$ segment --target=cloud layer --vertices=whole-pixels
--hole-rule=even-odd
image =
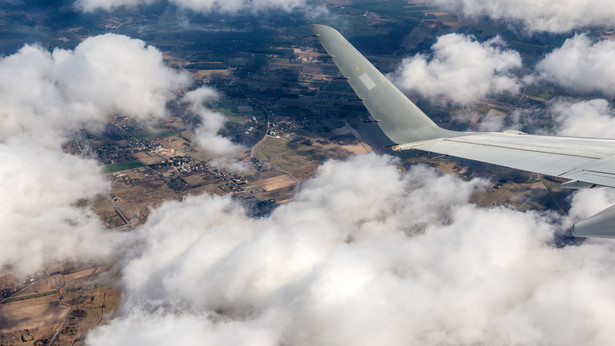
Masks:
[[[37,144],[35,139],[29,136],[21,136],[0,144],[0,192],[2,196],[0,203],[0,246],[3,250],[0,254],[0,273],[4,272],[3,266],[9,266],[19,275],[29,274],[38,270],[51,261],[82,260],[100,260],[111,254],[116,240],[114,235],[103,231],[99,218],[90,211],[76,206],[76,202],[81,199],[91,199],[108,191],[108,186],[101,173],[98,164],[93,160],[88,160]]]
[[[0,247],[4,249],[0,255],[0,270],[11,268],[19,275],[32,273],[50,261],[95,260],[104,258],[112,253],[118,239],[116,234],[105,232],[98,218],[88,209],[76,206],[78,201],[91,199],[100,194],[106,194],[110,189],[95,160],[64,153],[61,146],[76,130],[83,128],[98,130],[106,121],[108,115],[119,112],[141,120],[166,115],[165,103],[190,83],[189,75],[176,72],[164,65],[161,52],[152,47],[146,47],[143,41],[117,35],[105,35],[86,39],[72,51],[58,49],[50,53],[40,47],[27,45],[14,54],[0,59],[0,121],[3,125],[0,129],[0,195],[4,196],[0,202]]]
[[[561,1],[557,0],[488,0],[484,1],[462,0],[429,0],[428,2],[454,13],[459,13],[466,17],[475,18],[482,16],[486,16],[496,21],[503,20],[513,24],[521,23],[524,28],[529,31],[544,31],[558,33],[568,32],[575,29],[595,27],[615,28],[615,3],[609,0],[590,0],[586,1],[570,0]]]
[[[316,177],[303,184],[294,201],[275,210],[269,217],[250,219],[239,204],[228,197],[198,196],[179,202],[168,202],[153,212],[147,223],[131,234],[133,240],[122,266],[122,304],[116,317],[90,333],[87,340],[91,345],[178,342],[185,343],[278,345],[419,344],[603,344],[612,339],[611,325],[615,317],[615,269],[612,242],[596,242],[574,247],[557,248],[549,245],[556,228],[567,228],[573,220],[549,214],[523,213],[504,208],[481,209],[468,201],[475,190],[485,188],[486,182],[476,180],[466,182],[419,165],[402,174],[389,159],[371,154],[352,158],[345,162],[325,162]],[[599,190],[580,195],[573,203],[583,205],[590,199],[595,204],[612,203],[615,196],[594,199]],[[574,217],[585,217],[590,210],[577,208]]]
[[[436,43],[432,46],[430,55],[419,54],[409,58],[404,59],[397,71],[391,75],[393,82],[403,89],[418,93],[424,97],[437,101],[445,97],[458,104],[469,104],[489,95],[504,93],[518,93],[521,83],[511,72],[522,66],[520,55],[515,51],[502,48],[503,44],[499,36],[483,43],[475,41],[474,37],[457,34],[450,34],[439,37]]]

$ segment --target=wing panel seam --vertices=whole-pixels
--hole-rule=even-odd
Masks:
[[[516,146],[514,145],[500,145],[492,143],[482,143],[474,142],[466,140],[457,140],[457,138],[443,138],[443,141],[446,141],[458,143],[462,143],[474,145],[495,147],[507,149],[523,151],[540,153],[557,155],[569,157],[573,156],[576,157],[596,160],[600,160],[609,156],[602,157],[586,155],[578,154],[567,152],[563,153],[559,152],[542,150]]]

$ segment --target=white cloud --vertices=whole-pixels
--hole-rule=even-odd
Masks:
[[[244,10],[257,11],[261,11],[269,9],[279,9],[288,12],[292,11],[300,7],[306,6],[306,0],[170,0],[180,7],[189,9],[198,12],[207,13],[211,12],[234,13]]]
[[[190,84],[191,80],[187,73],[179,73],[165,66],[160,52],[151,46],[146,47],[144,42],[119,35],[109,34],[86,39],[72,51],[57,49],[50,53],[40,47],[26,45],[15,54],[0,60],[0,103],[4,106],[0,110],[0,140],[25,131],[48,137],[55,135],[61,137],[83,127],[95,128],[105,122],[108,115],[120,112],[142,120],[166,115],[165,104],[177,93]]]
[[[489,111],[486,115],[482,117],[478,125],[478,131],[494,132],[501,131],[504,129],[504,116],[497,114],[493,111]]]
[[[504,208],[482,209],[468,202],[475,188],[486,188],[483,181],[466,182],[419,165],[401,174],[390,159],[371,154],[352,158],[346,162],[325,162],[316,177],[303,184],[294,201],[275,210],[269,217],[250,219],[238,203],[229,198],[204,195],[165,204],[153,212],[147,223],[132,233],[122,271],[122,305],[114,319],[90,332],[87,341],[91,345],[148,343],[163,344],[170,339],[181,343],[330,345],[371,344],[403,345],[414,344],[605,344],[612,340],[612,324],[615,319],[615,259],[613,242],[587,242],[580,246],[557,248],[549,244],[558,224],[569,227],[570,219],[548,214],[524,213]],[[574,217],[587,217],[590,210],[578,209]],[[582,195],[579,202],[589,200],[592,195]]]
[[[572,0],[488,0],[484,1],[464,0],[429,0],[428,2],[456,14],[458,13],[471,18],[477,18],[481,16],[486,16],[496,20],[503,20],[514,24],[521,23],[525,29],[531,32],[536,31],[544,31],[558,33],[567,32],[576,29],[590,27],[596,27],[615,28],[615,3],[609,0],[588,0],[584,1]]]
[[[593,215],[605,209],[605,206],[609,206],[615,204],[615,189],[609,188],[596,188],[591,190],[587,189],[579,190],[573,195],[572,206],[569,212],[569,216],[574,223],[585,218],[589,215]]]
[[[457,104],[469,104],[490,95],[502,93],[517,93],[520,88],[520,81],[513,75],[512,70],[522,67],[520,55],[516,51],[503,49],[503,41],[498,37],[482,43],[475,41],[473,37],[457,34],[449,34],[440,37],[432,47],[432,55],[419,54],[413,57],[404,59],[397,71],[390,76],[399,87],[416,92],[432,100],[438,100],[443,97],[448,98]]]
[[[574,103],[569,103],[562,99],[556,99],[549,104],[549,109],[557,125],[556,131],[558,135],[584,137],[615,138],[615,123],[614,112],[607,100],[601,99],[596,99]]]
[[[308,0],[168,0],[172,3],[176,5],[180,8],[191,10],[195,12],[204,13],[218,12],[219,13],[235,13],[243,11],[257,12],[274,9],[290,12],[297,9],[308,7]],[[157,0],[77,0],[74,5],[79,9],[85,12],[91,12],[98,9],[109,11],[122,7],[134,7],[140,5],[146,5],[154,3]]]
[[[200,148],[216,157],[209,162],[212,166],[227,169],[236,172],[244,172],[247,168],[244,163],[238,161],[237,154],[244,148],[234,143],[226,137],[219,136],[218,133],[224,126],[228,119],[222,114],[211,110],[204,105],[216,101],[219,97],[216,91],[208,87],[200,87],[200,88],[187,92],[181,100],[188,110],[199,118],[201,124],[193,130],[193,139]]]
[[[120,35],[108,34],[86,39],[72,51],[56,49],[51,54],[40,47],[26,45],[19,52],[0,61],[0,76],[6,77],[0,81],[0,102],[6,106],[0,110],[0,121],[7,125],[0,128],[0,140],[25,130],[35,132],[42,137],[55,139],[55,147],[67,134],[84,127],[95,129],[103,124],[109,114],[122,113],[138,120],[161,118],[167,115],[166,103],[178,97],[192,82],[189,73],[172,69],[164,64],[162,53],[154,47],[146,46],[145,42]],[[197,145],[218,157],[214,163],[221,167],[239,170],[244,168],[233,156],[242,148],[218,134],[226,122],[224,115],[209,110],[203,103],[215,101],[217,97],[216,91],[208,87],[202,87],[185,94],[179,101],[200,118],[202,125],[194,130]]]
[[[26,45],[16,53],[0,59],[0,163],[0,218],[3,222],[0,226],[0,267],[3,271],[9,267],[18,275],[30,274],[52,261],[101,260],[113,252],[120,235],[105,231],[99,219],[88,209],[75,206],[79,200],[90,199],[110,191],[97,161],[64,153],[60,145],[79,128],[98,129],[106,122],[108,115],[118,112],[142,120],[166,115],[165,104],[190,83],[189,75],[175,71],[165,66],[160,52],[152,47],[146,47],[144,42],[117,35],[105,35],[86,39],[72,51],[58,49],[50,53],[38,46]]]
[[[75,7],[80,10],[86,12],[92,12],[99,9],[110,11],[122,7],[134,7],[140,5],[148,5],[153,3],[157,0],[75,0]]]
[[[581,93],[598,92],[610,97],[615,96],[615,67],[613,63],[615,56],[615,41],[605,40],[594,42],[582,33],[566,40],[562,46],[548,54],[536,65],[536,72],[538,80],[544,80],[555,83],[572,91]]]
[[[118,236],[104,231],[100,219],[89,210],[75,206],[76,202],[82,199],[92,199],[98,194],[105,194],[110,188],[101,173],[99,165],[93,160],[88,160],[40,145],[31,135],[20,135],[0,144],[0,195],[0,218],[3,222],[0,226],[0,268],[7,266],[13,268],[15,274],[20,275],[30,274],[42,268],[46,264],[54,261],[83,260],[101,260],[113,252]]]
[[[202,87],[186,93],[181,102],[187,105],[188,109],[200,118],[201,124],[194,131],[194,137],[198,145],[204,150],[220,156],[236,153],[241,147],[233,143],[228,138],[217,136],[218,132],[222,129],[227,120],[225,116],[221,113],[212,111],[204,105],[207,103],[212,102],[218,99],[218,95],[216,91],[208,87]]]
[[[240,322],[229,320],[219,323],[213,319],[208,319],[206,315],[186,313],[179,315],[162,311],[153,312],[137,310],[125,317],[119,317],[113,323],[113,328],[104,327],[98,329],[94,332],[97,339],[89,339],[87,343],[97,345],[102,340],[108,341],[115,345],[190,345],[202,344],[209,345],[243,345],[250,346],[275,345],[277,334],[273,332],[274,328],[268,329],[250,321]],[[140,330],[134,330],[135,326],[139,326]]]
[[[528,119],[522,119],[528,110],[515,109],[508,114],[506,114],[492,110],[491,110],[478,121],[478,131],[496,132],[510,130],[520,130],[523,126],[527,124]]]
[[[68,100],[79,105],[81,109],[94,108],[105,113],[118,112],[125,113],[137,119],[160,118],[166,115],[166,102],[174,98],[177,93],[193,83],[188,73],[168,68],[164,63],[162,53],[153,46],[146,46],[145,42],[120,35],[107,34],[89,38],[78,45],[74,51],[56,50],[52,56],[56,64],[54,72]]]

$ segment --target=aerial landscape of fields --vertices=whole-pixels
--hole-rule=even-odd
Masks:
[[[564,179],[417,150],[394,152],[389,141],[307,25],[320,22],[338,30],[437,124],[445,129],[614,138],[613,104],[615,77],[610,67],[597,72],[585,67],[594,82],[588,84],[564,67],[576,47],[593,56],[577,58],[597,67],[606,66],[599,58],[615,52],[615,28],[598,20],[595,25],[570,19],[570,29],[558,21],[543,23],[487,12],[470,15],[464,1],[357,0],[283,1],[148,1],[0,1],[0,145],[2,208],[0,279],[0,345],[218,344],[580,344],[604,344],[615,330],[601,323],[569,326],[572,314],[589,321],[613,317],[613,244],[570,236],[571,225],[615,201],[615,194],[603,189],[577,191],[561,187]],[[595,301],[573,304],[590,295]],[[545,317],[563,315],[567,321]]]

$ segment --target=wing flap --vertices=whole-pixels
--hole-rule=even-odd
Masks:
[[[611,172],[605,172],[589,170],[581,170],[581,171],[565,175],[565,178],[571,179],[579,181],[586,182],[600,186],[615,187],[615,174]]]
[[[419,145],[412,145],[411,148],[432,152],[499,165],[548,175],[559,176],[566,172],[577,168],[581,165],[591,163],[595,159],[572,157],[542,152],[534,152],[507,147],[467,142],[462,142],[442,140],[435,140]],[[405,145],[399,145],[401,150],[410,149]]]
[[[569,142],[568,138],[509,134],[505,133],[477,133],[460,137],[435,139],[398,145],[397,150],[404,150],[415,149],[454,156],[527,171],[566,178],[598,185],[615,187],[615,166],[613,162],[611,152],[615,152],[615,141],[572,138]],[[582,140],[583,146],[574,143]]]

